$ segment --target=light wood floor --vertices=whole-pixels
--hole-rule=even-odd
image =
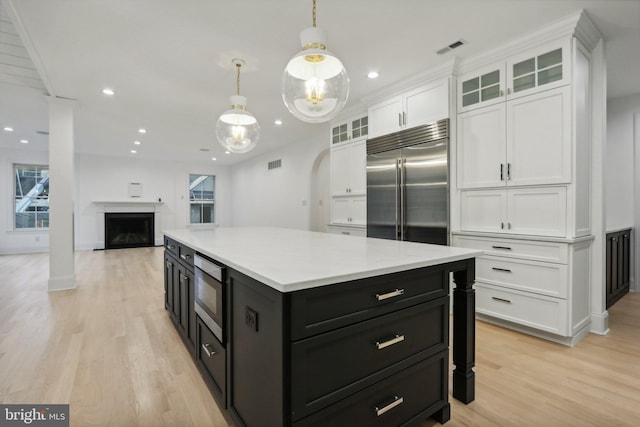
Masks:
[[[48,258],[46,254],[0,256],[0,403],[70,403],[72,427],[97,426],[168,426],[227,427],[229,421],[219,411],[163,308],[162,248],[78,252],[76,258],[78,288],[71,291],[47,293]],[[476,401],[466,406],[452,399],[452,416],[447,426],[637,426],[640,422],[640,294],[629,294],[610,309],[610,334],[606,336],[589,335],[577,347],[569,348],[477,321]],[[425,427],[439,424],[427,420]]]

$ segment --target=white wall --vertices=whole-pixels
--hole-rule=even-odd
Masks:
[[[631,269],[631,290],[640,291],[640,271],[637,267],[640,262],[640,209],[635,207],[640,207],[640,183],[636,184],[637,175],[640,171],[636,166],[640,163],[640,139],[638,125],[634,125],[634,120],[639,122],[640,108],[640,94],[614,99],[608,102],[607,137],[605,165],[606,201],[606,222],[607,230],[630,227],[634,227],[633,240],[632,258]]]
[[[625,227],[634,226],[634,164],[634,112],[640,112],[640,94],[632,96],[610,100],[607,106],[607,138],[605,150],[605,162],[606,226],[607,230]]]
[[[229,168],[209,163],[188,165],[168,160],[149,160],[136,158],[97,156],[76,153],[75,160],[76,194],[74,199],[75,211],[75,249],[95,249],[103,246],[103,224],[98,217],[102,215],[101,207],[92,202],[99,201],[122,201],[131,200],[128,196],[128,183],[133,182],[142,183],[143,191],[142,200],[156,201],[160,198],[163,203],[157,207],[157,230],[176,228],[183,228],[188,225],[188,177],[189,173],[216,175],[216,223],[220,225],[230,225],[231,212]],[[3,228],[0,234],[0,254],[44,251],[48,251],[48,231],[13,231],[12,204],[1,203],[0,222]],[[48,164],[48,156],[47,152],[28,150],[14,150],[4,148],[0,150],[0,200],[11,200],[13,181],[13,163],[31,163]],[[156,242],[161,242],[161,234],[157,233]]]
[[[233,217],[231,223],[235,226],[256,226],[263,225],[312,230],[311,209],[321,209],[330,200],[322,200],[323,206],[319,206],[320,200],[312,200],[312,194],[328,194],[328,175],[323,178],[314,173],[314,163],[316,170],[322,171],[315,162],[328,147],[328,130],[318,125],[318,135],[312,139],[295,143],[235,165],[231,169],[232,195],[232,207]],[[282,168],[267,170],[267,162],[282,158]],[[316,186],[322,186],[322,180],[327,190],[319,190]]]

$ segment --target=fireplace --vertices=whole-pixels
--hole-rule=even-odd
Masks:
[[[154,246],[154,212],[143,212],[141,213],[105,213],[105,249],[144,247]]]

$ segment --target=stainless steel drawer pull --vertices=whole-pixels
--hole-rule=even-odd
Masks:
[[[394,289],[396,290],[383,294],[376,294],[376,299],[379,301],[385,300],[391,298],[402,295],[405,293],[404,289]]]
[[[496,297],[492,297],[493,300],[506,303],[511,304],[511,301],[506,299]]]
[[[190,254],[181,254],[180,257],[185,260],[187,260],[192,257],[191,256]]]
[[[216,354],[216,352],[211,350],[211,344],[207,344],[202,344],[202,348],[205,353],[206,353],[207,357],[211,357]]]
[[[492,270],[497,271],[506,272],[510,273],[513,272],[509,269],[506,269],[493,267]]]
[[[405,338],[404,335],[397,335],[396,333],[395,337],[389,340],[382,342],[376,342],[376,346],[378,350],[385,348],[398,343],[404,341]]]
[[[402,397],[394,396],[394,401],[389,404],[381,408],[380,409],[377,405],[375,408],[375,412],[377,416],[380,416],[403,403],[403,399]]]
[[[169,268],[173,267],[172,266],[171,262],[167,261],[166,263],[166,267]]]
[[[167,249],[171,250],[175,249],[175,246],[173,245],[169,245],[169,244],[165,247],[167,247]]]
[[[512,249],[511,247],[501,246],[494,246],[496,245],[492,246],[493,249],[509,250],[513,250]]]

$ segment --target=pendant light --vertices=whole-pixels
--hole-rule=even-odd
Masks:
[[[216,131],[217,138],[220,144],[227,150],[233,153],[245,153],[251,151],[255,146],[259,138],[260,128],[256,118],[251,113],[246,110],[247,98],[240,95],[240,68],[246,63],[241,59],[233,59],[232,62],[236,67],[237,73],[237,91],[236,95],[230,97],[231,105],[231,109],[224,112],[219,118],[217,122]]]
[[[349,86],[349,79],[346,71],[341,61],[333,54],[326,49],[327,32],[316,27],[316,0],[313,0],[313,27],[304,29],[299,36],[303,50],[295,55],[289,62],[284,71],[282,79],[282,95],[285,105],[293,115],[304,122],[313,123],[325,122],[336,116],[344,107],[348,98]]]

